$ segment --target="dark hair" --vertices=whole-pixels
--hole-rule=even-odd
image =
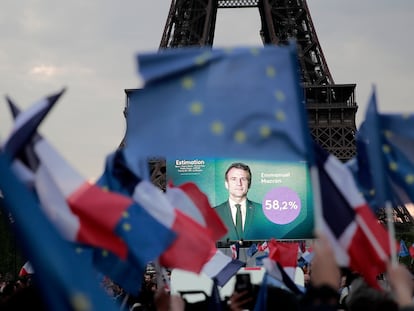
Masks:
[[[248,183],[248,188],[250,188],[251,182],[251,175],[252,177],[251,171],[248,165],[245,164],[240,162],[234,162],[236,163],[232,163],[227,169],[225,173],[225,180],[228,180],[227,177],[228,172],[233,168],[241,169],[247,172],[248,172],[249,176]]]

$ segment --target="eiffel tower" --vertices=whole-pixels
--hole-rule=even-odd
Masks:
[[[294,37],[298,45],[299,59],[302,70],[302,84],[304,88],[307,105],[309,125],[313,137],[321,146],[341,160],[346,161],[355,155],[356,149],[354,140],[356,131],[355,117],[357,109],[354,93],[356,84],[335,84],[325,59],[305,0],[173,0],[170,9],[160,45],[160,49],[187,46],[213,46],[215,26],[218,9],[258,8],[261,20],[260,36],[264,44],[271,44],[280,45],[285,44]]]
[[[313,139],[329,152],[342,161],[346,161],[352,158],[356,153],[355,137],[356,129],[355,117],[358,108],[355,98],[355,90],[356,84],[335,84],[329,69],[316,33],[307,4],[306,0],[172,0],[159,48],[163,49],[190,46],[213,46],[217,14],[218,9],[230,9],[257,8],[261,21],[261,27],[259,34],[263,44],[283,45],[293,38],[297,42],[299,62],[301,66],[301,81],[304,91],[308,114],[308,123]],[[155,158],[150,164],[153,183],[165,190],[165,163]],[[413,219],[404,206],[394,208],[394,217],[397,222],[408,223],[413,223]]]

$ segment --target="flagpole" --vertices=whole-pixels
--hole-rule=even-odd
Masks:
[[[169,277],[166,270],[163,266],[161,266],[158,260],[154,260],[154,265],[156,273],[157,287],[158,289],[167,287],[169,289],[171,288],[170,283]]]
[[[391,258],[391,262],[393,266],[396,266],[398,262],[396,255],[395,234],[395,227],[392,215],[392,210],[393,210],[391,201],[387,200],[385,203],[385,208],[387,219],[387,225],[389,238]]]
[[[322,226],[322,222],[323,216],[321,202],[321,194],[319,178],[319,174],[316,165],[312,165],[310,168],[311,181],[313,190],[313,195],[314,215],[315,227],[315,231],[317,231],[321,230]]]

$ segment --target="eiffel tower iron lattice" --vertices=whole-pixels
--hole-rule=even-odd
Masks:
[[[213,46],[215,25],[218,9],[249,8],[256,7],[261,19],[261,28],[259,32],[263,44],[286,44],[292,37],[298,42],[299,60],[301,65],[302,83],[304,88],[309,118],[309,125],[313,138],[328,151],[343,161],[350,159],[356,153],[355,140],[356,127],[355,118],[357,107],[354,94],[356,84],[335,84],[328,67],[313,24],[306,0],[172,0],[169,13],[160,44],[160,49],[187,46]]]
[[[259,34],[263,44],[284,45],[293,37],[298,44],[299,60],[301,67],[301,77],[304,90],[308,114],[308,123],[313,139],[319,143],[323,148],[343,161],[351,159],[356,153],[355,137],[356,131],[355,117],[358,108],[355,98],[355,90],[356,84],[335,84],[319,42],[306,0],[172,0],[160,44],[160,49],[188,46],[213,46],[217,14],[218,9],[230,9],[257,8],[261,21],[261,27]],[[150,164],[152,174],[157,177],[155,181],[157,185],[164,189],[161,176],[165,175],[165,165],[162,161],[152,160]],[[413,219],[405,207],[397,207],[393,215],[403,223],[413,222]]]

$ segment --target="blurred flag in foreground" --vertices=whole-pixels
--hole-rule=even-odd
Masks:
[[[299,243],[293,242],[279,242],[272,238],[269,242],[269,258],[280,263],[284,267],[291,267],[296,268],[297,264],[299,248]]]
[[[150,182],[146,180],[143,180],[130,170],[129,166],[125,162],[123,149],[118,149],[109,157],[106,166],[104,177],[107,181],[110,190],[129,195],[153,217],[165,226],[175,232],[177,237],[173,242],[159,257],[159,262],[163,267],[170,268],[177,268],[188,271],[199,273],[204,265],[215,254],[215,241],[213,240],[211,231],[206,225],[206,223],[201,224],[188,213],[181,211],[179,207],[175,207],[168,196]],[[194,212],[196,207],[194,201],[187,197],[188,207]],[[182,199],[185,195],[182,191],[179,196]]]
[[[35,197],[16,177],[11,170],[9,162],[4,153],[0,151],[0,188],[4,197],[4,201],[7,211],[11,213],[15,221],[15,232],[21,248],[26,257],[30,260],[36,273],[34,275],[35,281],[45,302],[50,310],[119,310],[98,284],[97,276],[91,268],[90,264],[83,261],[84,257],[76,255],[73,249],[60,235],[41,210]]]
[[[386,200],[395,206],[402,205],[414,202],[414,116],[409,114],[380,114],[377,109],[376,92],[374,88],[366,112],[366,117],[357,134],[357,155],[356,160],[358,167],[357,179],[359,184],[363,186],[364,193],[376,208],[384,207]]]
[[[17,153],[21,150],[21,148],[29,142],[33,134],[41,122],[46,117],[50,110],[61,96],[64,93],[65,89],[59,92],[48,97],[43,98],[37,102],[33,104],[30,108],[18,117],[17,115],[10,135],[7,140],[3,144],[3,151],[7,153],[11,158],[15,157]],[[10,97],[5,97],[10,106],[11,101]]]
[[[166,194],[169,200],[174,207],[180,210],[196,221],[205,228],[210,230],[212,239],[216,241],[223,237],[227,232],[227,228],[214,208],[210,204],[207,196],[199,189],[195,183],[188,182],[180,185],[174,186],[172,184],[167,186]]]
[[[339,266],[348,267],[361,274],[369,285],[378,288],[376,276],[386,271],[386,265],[390,257],[390,246],[388,233],[384,226],[379,223],[375,215],[369,207],[360,193],[349,169],[335,157],[329,154],[319,146],[315,144],[316,158],[319,173],[322,207],[322,225],[320,229],[329,238]]]
[[[30,153],[35,155],[37,159],[37,165],[32,167],[36,192],[44,212],[59,230],[63,237],[72,242],[86,245],[95,249],[94,260],[97,268],[134,294],[138,291],[142,275],[148,262],[156,259],[174,240],[175,234],[156,220],[129,197],[115,193],[109,192],[89,183],[68,164],[63,158],[44,138],[37,134],[30,145],[33,149]],[[36,129],[33,125],[33,119],[26,118],[26,122],[21,124],[21,128],[31,128],[33,133]],[[18,107],[9,99],[9,105],[14,116],[20,116]],[[20,136],[12,135],[9,141],[19,140]],[[109,255],[101,256],[97,252],[105,253],[109,251]],[[124,273],[128,267],[129,273]]]
[[[300,83],[298,60],[296,44],[292,42],[287,46],[280,47],[272,46],[253,48],[213,49],[206,47],[169,49],[159,52],[138,55],[137,59],[139,71],[144,80],[144,87],[129,94],[127,112],[127,127],[125,143],[125,152],[127,161],[132,170],[139,173],[141,171],[140,160],[158,156],[170,158],[190,157],[223,158],[233,157],[276,161],[310,161],[312,157],[310,145],[311,139],[307,124],[307,119],[302,89]]]

